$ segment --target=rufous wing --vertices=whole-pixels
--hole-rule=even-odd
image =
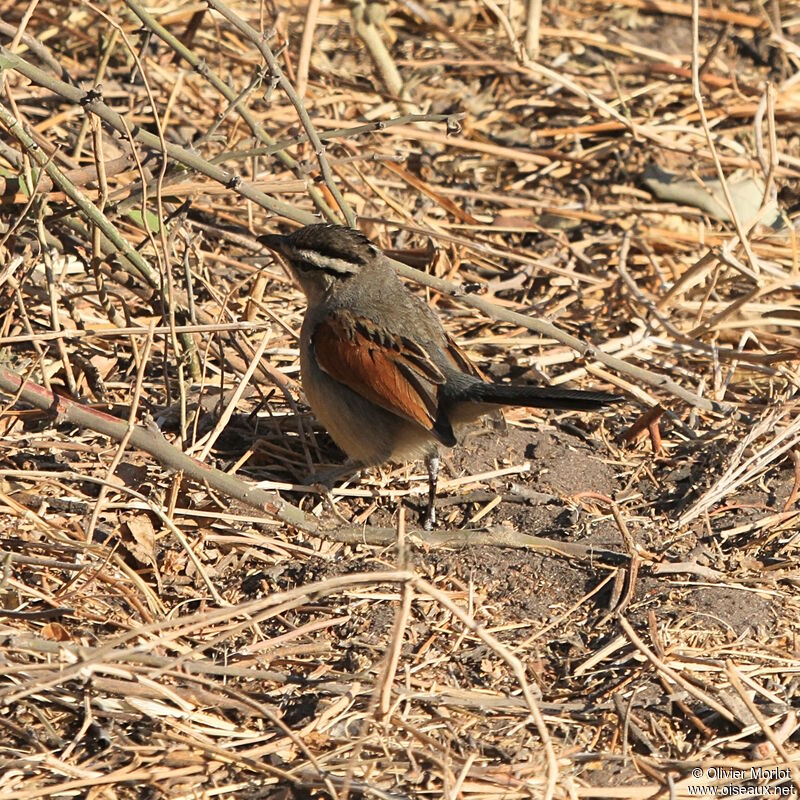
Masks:
[[[336,380],[371,402],[399,416],[412,420],[430,432],[439,441],[449,446],[455,443],[455,437],[449,422],[439,411],[439,388],[446,378],[422,347],[401,334],[390,333],[369,320],[345,311],[337,311],[332,313],[317,325],[312,335],[312,344],[315,358],[321,369]]]
[[[446,344],[445,351],[447,356],[456,368],[460,371],[473,376],[481,380],[485,381],[486,377],[483,373],[470,359],[467,355],[447,333],[446,335]]]

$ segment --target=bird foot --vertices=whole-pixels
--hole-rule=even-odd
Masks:
[[[424,530],[429,531],[435,527],[436,523],[435,499],[440,463],[438,452],[434,450],[426,456],[425,461],[428,474],[429,484],[429,488],[427,504],[423,520],[423,526]]]

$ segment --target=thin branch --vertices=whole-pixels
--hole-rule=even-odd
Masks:
[[[339,190],[325,154],[325,148],[318,135],[303,103],[289,80],[285,76],[267,43],[266,34],[260,34],[244,20],[219,0],[207,0],[209,7],[218,12],[257,46],[268,66],[271,73],[289,99],[296,111],[313,147],[325,182],[350,227],[355,227],[355,215]]]

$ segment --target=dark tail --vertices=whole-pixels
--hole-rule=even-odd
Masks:
[[[608,405],[623,401],[624,397],[601,392],[597,392],[546,387],[508,384],[480,383],[468,387],[469,400],[480,402],[529,407],[586,411],[599,410]]]

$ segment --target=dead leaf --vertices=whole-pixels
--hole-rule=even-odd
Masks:
[[[140,563],[155,564],[155,530],[148,514],[140,514],[128,518],[122,526],[122,538],[124,546]]]

